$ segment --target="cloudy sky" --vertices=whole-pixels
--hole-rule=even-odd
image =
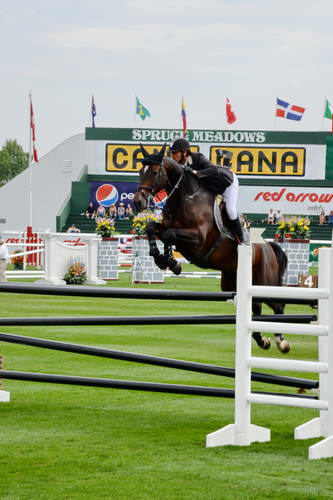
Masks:
[[[204,129],[225,129],[225,97],[229,95],[238,119],[234,129],[286,130],[329,130],[329,120],[322,121],[324,96],[333,102],[333,67],[331,60],[333,45],[333,0],[153,0],[0,0],[1,99],[0,146],[8,139],[15,139],[28,150],[28,95],[32,92],[37,132],[37,142],[40,156],[70,136],[84,131],[84,127],[90,125],[90,101],[93,92],[97,109],[96,125],[102,127],[131,127],[180,128],[180,107],[182,94],[186,100],[189,128]],[[276,96],[307,108],[301,124],[274,118]],[[150,111],[152,116],[144,122],[135,117],[135,94]]]

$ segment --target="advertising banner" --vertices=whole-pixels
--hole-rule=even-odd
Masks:
[[[301,215],[319,215],[322,210],[327,214],[333,210],[333,192],[332,188],[307,187],[253,186],[240,186],[239,202],[238,203],[240,212],[249,213],[268,213],[269,209],[280,209],[282,214]]]
[[[320,248],[330,248],[331,245],[329,244],[314,243],[310,243],[309,261],[312,263],[316,262],[317,263],[318,263],[319,251]]]
[[[227,131],[218,131],[190,130],[187,137],[192,147],[192,151],[200,151],[215,164],[219,164],[220,158],[219,150],[229,151],[233,153],[232,162],[232,170],[240,176],[247,178],[268,178],[291,179],[300,178],[304,180],[325,179],[326,171],[326,139],[327,133],[319,132]],[[88,129],[86,131],[86,149],[89,174],[130,174],[137,175],[141,167],[142,154],[140,148],[141,142],[149,153],[157,153],[165,144],[170,145],[174,139],[181,136],[181,131],[174,129]]]
[[[95,209],[97,208],[99,204],[107,208],[114,204],[117,208],[122,202],[125,206],[128,204],[132,205],[132,203],[138,184],[135,182],[114,182],[110,183],[102,182],[90,182],[90,200],[93,204]]]

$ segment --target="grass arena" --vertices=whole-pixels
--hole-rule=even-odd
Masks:
[[[0,405],[2,426],[1,481],[1,498],[26,499],[41,498],[155,498],[190,499],[276,498],[311,499],[330,498],[333,486],[331,470],[333,459],[308,462],[307,447],[319,440],[296,441],[292,438],[294,428],[319,414],[315,410],[287,407],[254,405],[252,409],[253,422],[271,429],[273,437],[271,442],[242,447],[205,448],[205,435],[233,421],[234,401],[230,399],[174,394],[162,394],[91,387],[69,386],[5,380],[3,386],[11,392],[11,403]],[[72,343],[230,367],[234,367],[234,325],[202,325],[138,325],[104,326],[100,325],[2,326],[1,332]],[[45,373],[57,373],[87,377],[142,381],[233,389],[235,380],[213,375],[107,359],[17,345],[0,342],[4,369]],[[235,306],[228,302],[159,301],[146,299],[127,300],[121,299],[12,294],[1,293],[1,317],[69,316],[220,315],[235,315]],[[317,338],[310,336],[289,336],[292,341],[292,359],[317,360]],[[180,280],[169,278],[166,287],[172,290],[219,292],[219,283],[216,279]],[[297,389],[253,382],[253,390],[296,394]],[[313,314],[313,310],[304,305],[286,305],[286,314]],[[109,286],[132,288],[128,275],[122,274],[118,282],[110,282]],[[264,356],[281,356],[273,346]],[[296,373],[300,378],[317,378],[311,373]],[[138,288],[160,289],[166,285],[152,285],[145,287],[141,284]],[[260,349],[253,343],[253,355],[260,355]],[[263,314],[270,314],[266,306]],[[294,372],[282,374],[294,376]]]

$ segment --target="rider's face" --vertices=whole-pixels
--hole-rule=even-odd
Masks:
[[[176,151],[178,152],[173,152],[171,153],[172,159],[178,163],[182,163],[185,162],[186,158],[186,153],[181,151]]]

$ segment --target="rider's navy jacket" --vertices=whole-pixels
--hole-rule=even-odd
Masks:
[[[223,166],[217,166],[212,163],[201,153],[197,153],[191,152],[189,156],[189,161],[186,163],[194,170],[196,170],[201,173],[197,176],[203,180],[206,178],[207,182],[203,182],[203,184],[207,184],[207,188],[218,192],[222,192],[227,187],[232,184],[234,178],[232,173],[230,169]],[[213,180],[218,183],[213,190],[213,185],[208,181]]]

